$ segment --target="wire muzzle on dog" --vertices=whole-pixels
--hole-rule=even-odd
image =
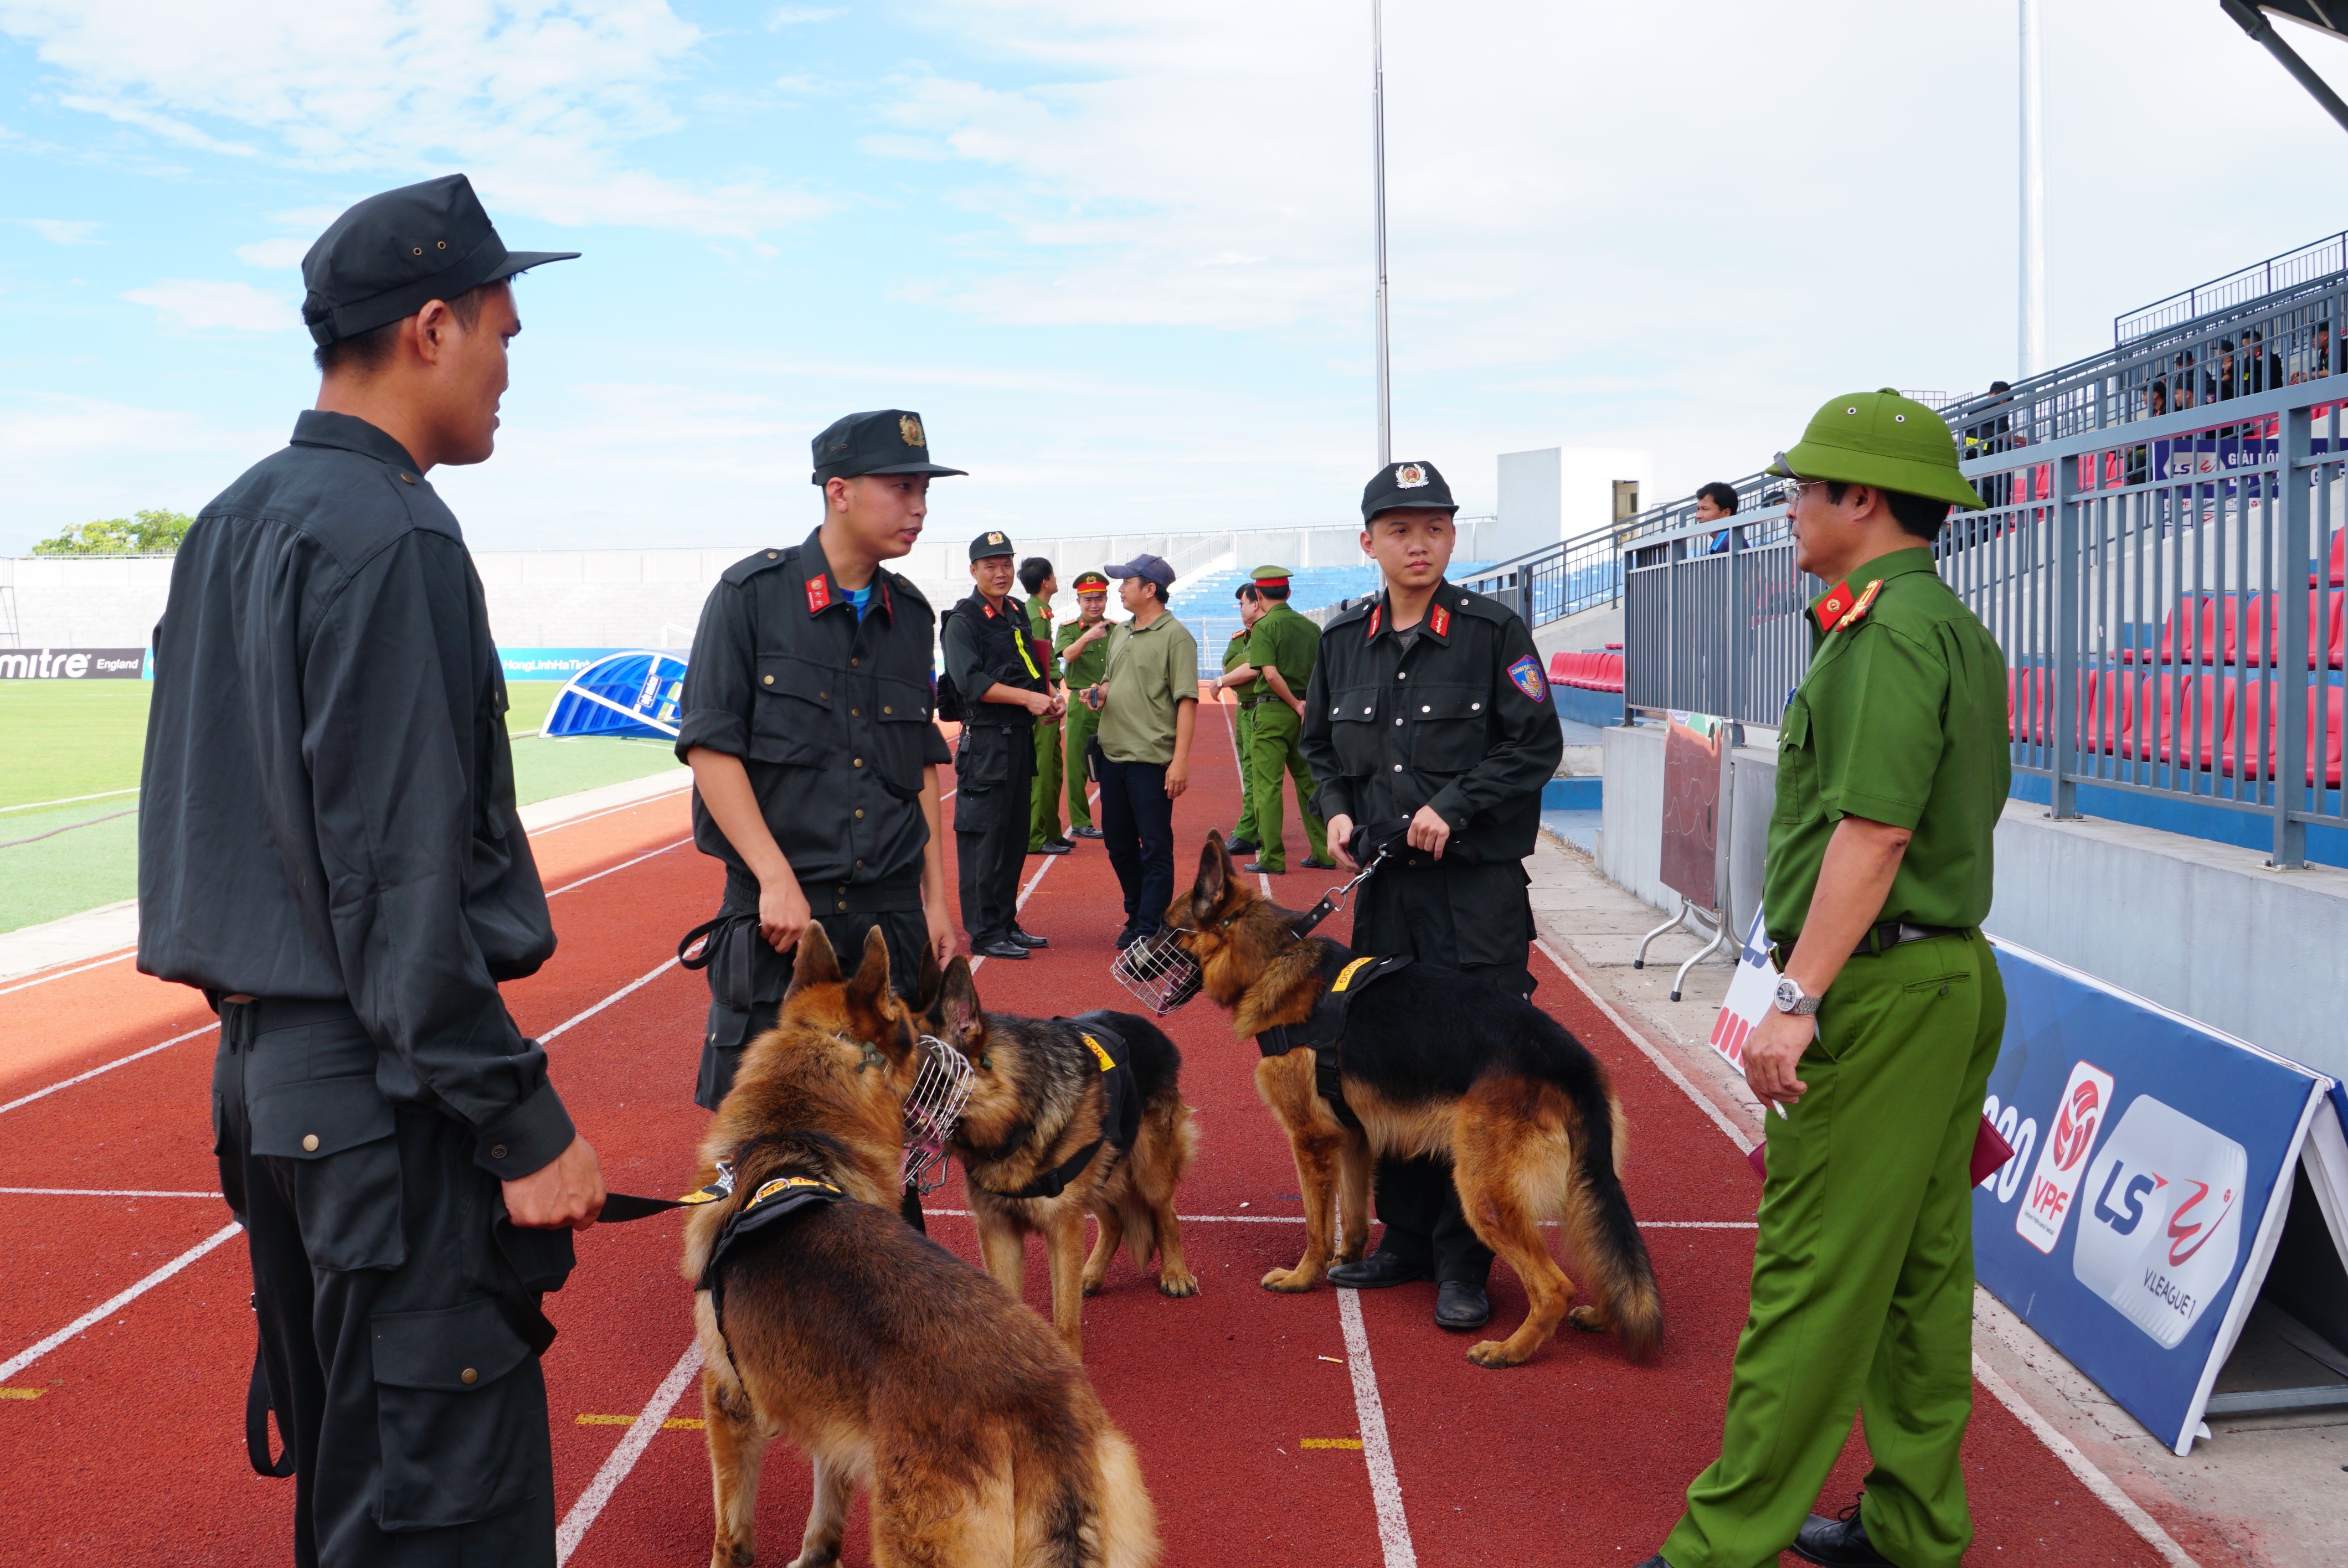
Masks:
[[[945,1180],[944,1150],[970,1098],[975,1075],[970,1061],[950,1044],[925,1034],[919,1039],[924,1059],[904,1104],[905,1143],[900,1184],[917,1185],[921,1194],[935,1190]],[[922,1177],[933,1169],[935,1173],[925,1182]]]
[[[1118,954],[1110,969],[1111,976],[1143,1005],[1161,1017],[1194,999],[1203,986],[1203,972],[1195,957],[1179,942],[1180,936],[1199,933],[1189,927],[1169,927],[1132,943]],[[1352,879],[1325,892],[1322,898],[1292,927],[1292,935],[1300,940],[1333,914],[1344,908],[1352,893],[1387,860],[1393,845],[1383,843]]]

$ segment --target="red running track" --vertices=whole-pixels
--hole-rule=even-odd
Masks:
[[[1647,1366],[1628,1365],[1612,1339],[1564,1335],[1523,1368],[1487,1372],[1430,1322],[1431,1286],[1354,1296],[1360,1341],[1350,1352],[1337,1291],[1275,1297],[1254,1282],[1302,1245],[1293,1166],[1251,1083],[1255,1051],[1204,1001],[1170,1018],[1202,1143],[1180,1204],[1200,1295],[1170,1302],[1121,1260],[1085,1313],[1088,1369],[1107,1407],[1141,1450],[1171,1564],[1308,1561],[1322,1568],[1539,1563],[1628,1566],[1652,1553],[1675,1516],[1681,1487],[1714,1454],[1734,1341],[1743,1320],[1757,1186],[1736,1147],[1563,975],[1538,958],[1539,999],[1610,1062],[1634,1130],[1628,1187],[1653,1251],[1670,1325],[1665,1348]],[[77,1564],[98,1553],[195,1565],[284,1561],[292,1489],[252,1475],[242,1450],[242,1400],[252,1347],[248,1270],[235,1235],[27,1363],[24,1354],[219,1235],[228,1223],[209,1151],[210,1014],[200,1000],[115,962],[1,991],[0,1190],[0,1218],[9,1266],[0,1307],[0,1545],[9,1564]],[[658,1194],[685,1185],[705,1115],[689,1103],[706,992],[672,962],[675,938],[714,905],[721,877],[688,844],[681,795],[534,835],[562,945],[543,971],[506,989],[523,1029],[548,1035],[558,1083],[616,1188]],[[587,1232],[573,1283],[549,1304],[562,1336],[548,1356],[559,1508],[579,1566],[705,1562],[710,1509],[696,1391],[662,1409],[691,1337],[673,1219]],[[1981,1563],[2155,1565],[2162,1560],[1985,1391],[1966,1446]],[[1117,884],[1096,842],[1056,861],[1031,857],[1025,923],[1055,944],[1029,962],[984,964],[980,989],[993,1009],[1049,1014],[1125,1001],[1106,974],[1121,916]],[[1192,791],[1177,804],[1179,870],[1236,811],[1238,786],[1220,716],[1206,714]],[[768,1468],[759,1515],[766,1561],[788,1560],[808,1502],[806,1471],[779,1455]],[[1824,1501],[1848,1501],[1866,1462],[1856,1433]],[[974,1259],[967,1220],[932,1212],[932,1235]],[[1504,1267],[1492,1283],[1497,1323],[1522,1314],[1523,1293]],[[1274,884],[1283,903],[1309,904],[1321,881],[1294,873]],[[849,1562],[869,1561],[860,1502],[850,1529]],[[1039,1249],[1031,1252],[1028,1300],[1048,1300]],[[933,1211],[961,1208],[957,1179],[931,1197]],[[1365,1413],[1381,1410],[1388,1460]]]

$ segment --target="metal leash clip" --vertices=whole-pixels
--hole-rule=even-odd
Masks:
[[[1341,886],[1328,889],[1318,902],[1292,927],[1293,934],[1301,939],[1332,915],[1343,909],[1353,892],[1383,864],[1393,851],[1390,842],[1382,845],[1354,876]]]
[[[1194,999],[1203,985],[1203,973],[1196,958],[1178,940],[1186,928],[1168,927],[1133,942],[1120,952],[1111,967],[1110,975],[1143,1005],[1160,1017],[1168,1014]]]
[[[972,1092],[975,1073],[969,1061],[951,1045],[925,1034],[919,1038],[924,1058],[904,1105],[905,1144],[900,1184],[919,1184],[918,1191],[925,1194],[940,1186],[945,1178],[944,1150]],[[935,1173],[927,1182],[921,1179],[934,1168]]]

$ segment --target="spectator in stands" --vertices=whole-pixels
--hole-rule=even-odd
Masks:
[[[2265,390],[2283,384],[2282,369],[2280,356],[2265,351],[2263,333],[2257,326],[2245,330],[2243,340],[2242,391],[2246,394]]]
[[[1738,498],[1733,485],[1715,480],[1703,486],[1696,494],[1694,518],[1700,523],[1711,522],[1732,517],[1737,508]],[[1705,553],[1721,553],[1728,550],[1730,544],[1730,530],[1724,528],[1712,535]]]
[[[1060,832],[1059,800],[1062,788],[1063,756],[1061,725],[1056,723],[1038,723],[1035,727],[1036,773],[1031,785],[1031,810],[1027,854],[1061,855],[1070,852],[1075,845]],[[1050,601],[1059,589],[1051,561],[1044,557],[1028,558],[1018,569],[1018,580],[1027,595],[1026,613],[1036,660],[1047,682],[1065,702],[1066,689],[1055,643]]]
[[[1126,923],[1117,940],[1120,949],[1160,928],[1174,890],[1172,802],[1187,790],[1189,760],[1199,706],[1198,651],[1194,637],[1166,606],[1176,574],[1160,557],[1145,554],[1105,570],[1118,580],[1121,601],[1132,619],[1109,633],[1104,678],[1083,694],[1100,717],[1091,753],[1091,769],[1101,788],[1100,807],[1105,845],[1123,890]]]

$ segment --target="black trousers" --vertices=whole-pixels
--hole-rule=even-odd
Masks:
[[[1029,839],[1032,783],[1036,763],[1032,728],[973,723],[966,725],[957,743],[954,823],[957,838],[960,907],[965,931],[973,948],[1005,939],[1016,923],[1017,889]]]
[[[569,1232],[521,1231],[506,1221],[498,1180],[472,1163],[473,1132],[437,1112],[389,1103],[375,1085],[376,1049],[350,1015],[256,1033],[255,1008],[226,1003],[212,1090],[217,1153],[224,1195],[248,1235],[264,1374],[281,1431],[295,1457],[294,1561],[304,1568],[462,1568],[484,1563],[549,1568],[555,1563],[555,1517],[545,1384],[529,1334],[542,1347],[551,1329],[536,1312],[541,1291],[559,1286],[572,1260]]]
[[[1165,793],[1166,764],[1117,762],[1107,757],[1096,738],[1087,750],[1093,777],[1100,786],[1099,820],[1107,852],[1120,883],[1128,928],[1148,932],[1159,928],[1174,895],[1172,802]]]
[[[705,968],[712,994],[694,1099],[695,1104],[714,1112],[729,1090],[747,1043],[774,1024],[796,959],[796,947],[788,954],[776,954],[755,927],[742,938],[756,942],[763,951],[756,967],[763,984],[755,988],[762,993],[747,1007],[731,1005],[719,992],[726,982],[716,962]],[[858,964],[869,932],[878,926],[888,947],[892,991],[910,999],[918,982],[928,926],[922,910],[872,913],[818,913],[813,922],[822,927],[845,969]]]
[[[1423,866],[1388,866],[1370,878],[1356,907],[1353,947],[1360,952],[1386,956],[1403,955],[1452,968],[1515,995],[1529,997],[1536,984],[1525,959],[1533,927],[1524,871],[1519,862],[1474,866],[1441,861]],[[1376,1212],[1384,1228],[1378,1249],[1431,1272],[1438,1281],[1457,1281],[1484,1286],[1494,1254],[1478,1240],[1465,1216],[1448,1160],[1380,1158],[1374,1177]]]

